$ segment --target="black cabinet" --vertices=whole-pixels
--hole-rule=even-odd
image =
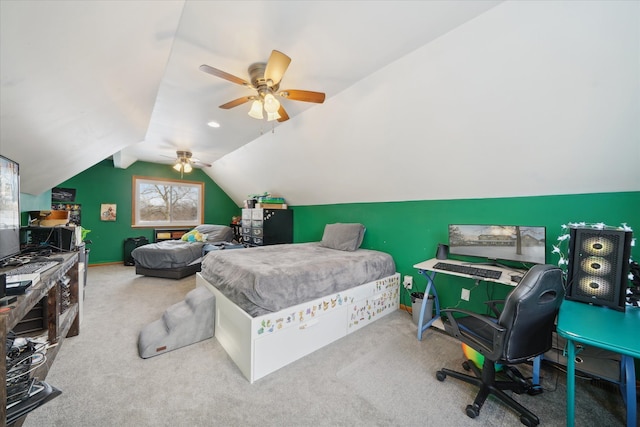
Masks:
[[[258,246],[278,244],[293,243],[293,211],[288,209],[271,209],[255,208],[255,209],[242,209],[242,228],[243,244],[250,246]]]
[[[230,227],[233,231],[234,236],[234,240],[239,243],[243,243],[242,228],[242,224],[236,224],[232,223],[231,225],[230,223]]]

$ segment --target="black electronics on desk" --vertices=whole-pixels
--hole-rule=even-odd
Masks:
[[[506,261],[535,264],[546,264],[546,228],[541,226],[506,225],[490,224],[450,224],[448,234],[449,254],[485,258],[491,262]]]
[[[66,252],[75,250],[75,227],[58,226],[52,227],[30,226],[21,228],[21,242],[24,249],[43,249],[47,248],[56,251]]]
[[[629,264],[631,250],[632,232],[623,230],[613,229],[570,228],[570,253],[567,272],[567,299],[608,307],[621,311],[625,311]]]

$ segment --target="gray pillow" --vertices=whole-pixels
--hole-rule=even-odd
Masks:
[[[230,227],[221,225],[205,224],[195,226],[195,230],[203,234],[207,234],[207,242],[211,243],[220,242],[231,242],[234,236],[233,231]]]
[[[362,224],[352,223],[337,223],[326,225],[320,246],[345,251],[354,251],[358,249],[362,243],[364,235],[365,228]]]

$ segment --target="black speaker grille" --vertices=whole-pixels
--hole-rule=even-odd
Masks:
[[[602,277],[588,276],[580,278],[578,285],[578,290],[577,295],[591,297],[595,297],[609,301],[613,301],[614,292],[612,290],[612,286],[610,281]]]
[[[588,237],[583,241],[582,246],[582,250],[587,254],[592,255],[603,256],[607,256],[611,254],[615,249],[619,243],[618,236],[609,236],[595,235],[597,236]]]
[[[620,309],[624,309],[624,300],[626,267],[630,243],[630,234],[617,230],[606,230],[574,229],[571,233],[570,250],[573,252],[570,257],[568,273],[569,285],[568,299],[574,299]]]

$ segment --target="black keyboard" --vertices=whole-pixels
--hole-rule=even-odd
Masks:
[[[455,264],[441,262],[437,262],[433,268],[472,276],[486,278],[495,279],[499,279],[503,272],[495,270],[479,268],[470,266]]]
[[[20,275],[27,274],[42,273],[47,270],[54,267],[60,263],[56,261],[38,261],[24,264],[11,270],[6,272],[7,277],[8,276]]]

